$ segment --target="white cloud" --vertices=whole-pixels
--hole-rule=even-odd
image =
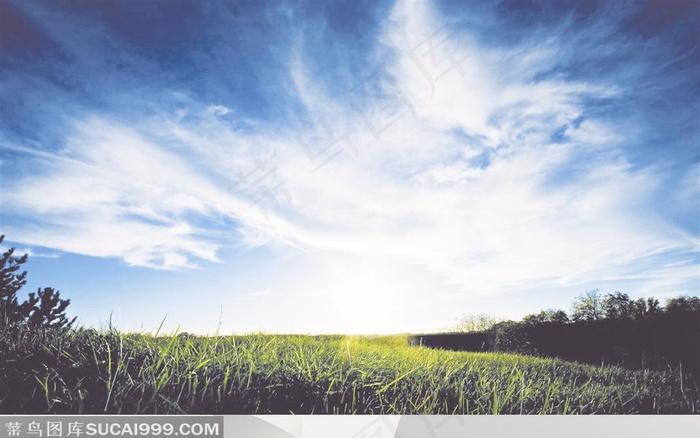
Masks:
[[[94,256],[123,258],[128,264],[168,268],[192,266],[192,259],[217,260],[216,252],[220,244],[207,237],[209,230],[199,229],[190,222],[190,217],[213,215],[224,206],[233,210],[242,209],[244,202],[229,196],[205,177],[199,175],[187,161],[157,144],[146,140],[133,129],[101,119],[94,118],[77,124],[74,136],[68,140],[65,149],[56,154],[57,159],[43,163],[44,172],[40,178],[32,177],[18,182],[14,190],[9,190],[5,198],[15,211],[44,218],[39,226],[22,227],[12,231],[14,238],[24,242]]]
[[[51,252],[37,251],[30,248],[17,248],[14,253],[17,257],[18,256],[26,254],[32,258],[48,258],[52,259],[61,257],[61,254],[57,252]]]
[[[308,157],[298,143],[304,128],[282,132],[282,128],[243,134],[218,118],[186,123],[184,109],[171,119],[155,118],[130,127],[96,117],[77,124],[75,134],[43,174],[19,181],[6,200],[18,210],[43,215],[42,227],[13,229],[13,238],[31,244],[102,257],[119,257],[130,264],[166,268],[194,266],[198,260],[217,261],[217,249],[229,242],[221,237],[224,222],[234,220],[243,243],[291,245],[314,252],[338,271],[336,294],[339,298],[358,289],[380,292],[399,282],[400,269],[423,269],[474,294],[553,284],[582,284],[588,281],[625,278],[637,263],[652,254],[697,252],[697,243],[657,218],[649,204],[658,181],[653,171],[633,170],[616,148],[625,136],[600,119],[588,118],[575,129],[574,122],[584,111],[582,97],[612,97],[621,92],[615,86],[558,81],[531,82],[538,60],[556,53],[555,47],[539,53],[529,46],[520,62],[510,53],[480,47],[465,33],[454,33],[443,45],[462,59],[458,68],[439,78],[425,75],[411,50],[423,42],[424,35],[441,28],[423,2],[399,2],[382,41],[396,53],[395,62],[385,65],[387,82],[410,99],[412,108],[377,137],[343,99],[323,94],[305,66],[303,45],[291,56],[290,75],[314,121],[322,116],[337,136],[347,135],[358,150],[358,157],[341,140],[330,150],[343,152],[316,172],[311,172],[322,160]],[[378,264],[402,265],[385,276],[375,270],[365,276],[341,268],[350,257],[376,259]],[[651,266],[645,274],[652,281],[677,276],[678,284],[698,275],[683,264],[674,268]],[[583,152],[597,154],[594,161],[577,163],[577,174],[566,175],[566,170]],[[563,126],[570,141],[555,145],[549,138]],[[228,115],[229,109],[212,104],[207,111],[215,115]],[[289,196],[271,190],[282,180]],[[567,183],[552,183],[553,178],[563,172]]]
[[[237,298],[240,300],[252,300],[261,298],[266,297],[270,295],[273,289],[269,288],[265,288],[267,289],[262,289],[247,293],[242,294]]]
[[[468,53],[459,70],[451,71],[431,84],[410,54],[424,36],[441,27],[426,19],[425,3],[399,3],[393,26],[384,40],[398,52],[397,63],[387,67],[399,88],[409,96],[417,113],[402,117],[377,140],[358,121],[349,134],[359,146],[361,159],[354,161],[347,152],[313,176],[300,175],[291,182],[298,203],[295,220],[300,234],[293,236],[304,246],[362,254],[381,255],[420,265],[475,293],[538,285],[554,281],[572,284],[620,278],[643,257],[672,249],[686,253],[698,250],[693,241],[659,220],[650,205],[659,179],[652,171],[632,170],[617,147],[624,137],[601,119],[588,119],[573,129],[573,122],[583,114],[583,98],[611,98],[621,93],[616,85],[553,81],[530,82],[532,73],[512,74],[511,59],[496,51],[483,50],[458,35],[444,44],[454,53]],[[569,183],[557,185],[548,181],[588,151],[604,151],[588,162],[576,163],[579,168]],[[567,144],[550,144],[550,137],[564,126],[571,139]],[[469,159],[485,151],[491,159],[484,168],[469,163]],[[305,97],[319,113],[327,96]],[[338,123],[346,133],[351,125],[345,119]],[[468,139],[454,133],[456,128],[468,134]],[[688,275],[680,275],[678,283],[687,283]]]
[[[214,115],[219,116],[223,116],[228,114],[232,112],[231,111],[230,109],[224,106],[220,105],[216,105],[212,104],[207,107],[207,112]]]

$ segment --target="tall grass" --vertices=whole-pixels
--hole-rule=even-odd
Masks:
[[[561,414],[700,413],[700,390],[696,381],[682,381],[682,375],[672,372],[635,372],[613,367],[597,367],[558,360],[496,353],[461,353],[407,346],[407,337],[303,336],[259,335],[206,337],[120,333],[113,329],[100,332],[92,330],[64,331],[32,330],[19,326],[0,328],[0,413],[259,413],[402,414]]]

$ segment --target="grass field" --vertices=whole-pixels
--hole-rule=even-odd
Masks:
[[[677,372],[634,372],[615,367],[598,367],[556,360],[506,354],[453,352],[408,346],[406,336],[377,337],[252,335],[220,337],[160,336],[84,330],[61,333],[12,327],[0,331],[0,413],[217,413],[448,414],[563,414],[700,413],[700,392],[698,384]]]

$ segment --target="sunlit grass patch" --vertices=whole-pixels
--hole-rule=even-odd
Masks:
[[[68,331],[30,330],[25,327],[7,327],[0,334],[0,413],[233,413],[448,414],[699,413],[700,399],[697,383],[672,372],[636,372],[614,367],[597,367],[558,360],[499,353],[466,353],[410,347],[406,336],[381,337],[265,335],[207,337],[118,333],[115,329],[99,332],[92,330]]]

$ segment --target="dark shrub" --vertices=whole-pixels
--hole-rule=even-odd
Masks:
[[[518,323],[513,321],[506,321],[497,324],[489,331],[491,335],[491,346],[494,351],[524,354],[536,354],[536,349],[532,343],[527,329],[527,325]]]

